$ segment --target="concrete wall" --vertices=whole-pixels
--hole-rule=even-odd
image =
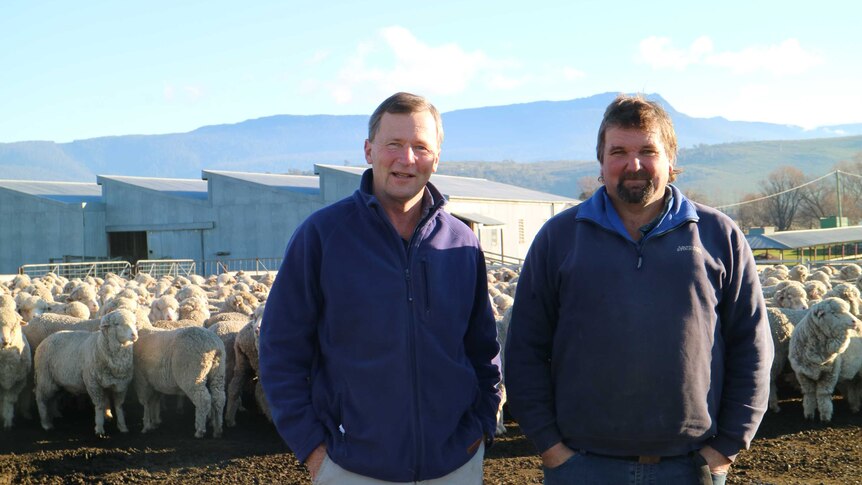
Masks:
[[[530,245],[538,231],[546,221],[567,207],[564,203],[515,201],[480,200],[451,198],[445,208],[451,213],[477,213],[503,222],[504,226],[491,226],[481,227],[476,231],[481,243],[482,247],[486,252],[498,254],[502,252],[508,257],[525,258]]]
[[[323,200],[327,205],[342,199],[354,193],[359,187],[361,175],[337,170],[329,169],[325,167],[317,167],[320,177],[320,187]]]
[[[63,203],[0,188],[0,274],[10,274],[17,273],[19,266],[26,264],[41,264],[62,261],[65,256],[76,256],[105,257],[107,245],[104,226],[104,208],[101,204]]]
[[[281,258],[288,241],[298,226],[313,212],[324,206],[320,195],[300,193],[253,183],[231,177],[207,173],[212,200],[212,210],[216,224],[213,230],[204,232],[204,259],[229,258]],[[218,256],[218,252],[230,254]]]

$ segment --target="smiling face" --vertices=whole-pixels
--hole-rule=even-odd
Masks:
[[[380,121],[378,129],[372,140],[365,140],[365,155],[367,162],[372,165],[374,194],[386,210],[406,211],[412,208],[421,201],[424,188],[432,173],[436,172],[439,159],[439,150],[437,126],[434,116],[428,110],[419,112],[398,114],[384,113]]]
[[[655,131],[630,128],[611,127],[606,131],[602,156],[601,171],[608,194],[615,203],[631,204],[645,207],[654,202],[662,200],[673,169],[672,163],[667,154],[659,134]]]

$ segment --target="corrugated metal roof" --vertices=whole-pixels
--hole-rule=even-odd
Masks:
[[[69,182],[59,182],[24,180],[0,180],[0,187],[13,191],[41,198],[69,204],[89,203],[100,202],[102,198],[101,187],[95,183]]]
[[[505,223],[491,217],[476,213],[472,213],[460,212],[454,213],[453,211],[452,215],[458,218],[487,226],[496,226],[505,225]]]
[[[783,231],[765,235],[749,235],[745,237],[753,249],[794,249],[862,241],[862,226],[851,226],[847,227],[807,230]]]
[[[208,170],[203,170],[204,176],[208,173],[220,175],[288,191],[312,195],[319,194],[320,189],[319,177],[315,176],[294,175],[282,174],[241,172]]]
[[[208,183],[204,180],[145,177],[117,176],[112,175],[110,176],[97,176],[97,182],[101,183],[102,180],[111,180],[120,182],[169,195],[200,200],[206,200],[208,196]]]
[[[494,200],[507,200],[549,202],[562,202],[575,203],[580,201],[574,199],[503,183],[486,180],[488,179],[432,174],[431,181],[445,196],[452,197]],[[320,167],[361,175],[368,167],[356,167],[320,164]]]

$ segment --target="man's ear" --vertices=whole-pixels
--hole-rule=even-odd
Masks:
[[[372,150],[372,145],[370,140],[366,139],[364,144],[364,148],[365,158],[368,164],[372,164],[371,152]]]

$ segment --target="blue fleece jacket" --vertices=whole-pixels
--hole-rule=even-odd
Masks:
[[[659,223],[637,243],[629,236],[603,188],[579,205],[550,219],[534,240],[522,270],[507,339],[505,377],[510,411],[540,452],[561,441],[571,448],[612,455],[681,455],[708,444],[730,458],[749,445],[766,409],[772,348],[764,302],[751,251],[743,235],[725,214],[689,200],[671,185],[672,201]]]
[[[436,478],[452,472],[470,459],[483,436],[493,437],[500,375],[496,330],[488,295],[484,258],[474,234],[466,225],[441,209],[445,199],[434,186],[426,184],[434,202],[419,224],[407,248],[371,192],[372,172],[368,169],[354,195],[314,213],[294,232],[266,305],[260,337],[260,376],[278,431],[301,462],[323,441],[331,459],[349,471],[382,480],[403,482]]]

